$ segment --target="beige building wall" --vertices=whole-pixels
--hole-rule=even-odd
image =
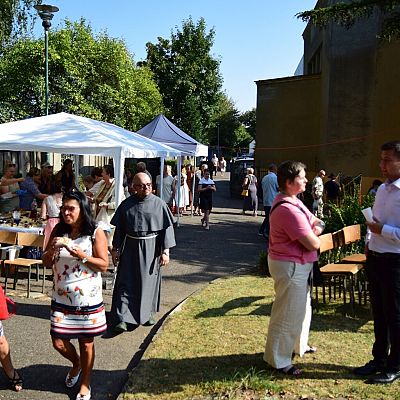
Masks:
[[[378,11],[370,18],[362,20],[347,30],[332,23],[324,29],[308,24],[303,34],[304,44],[304,76],[257,81],[257,142],[255,155],[257,168],[265,168],[270,161],[279,161],[289,158],[295,158],[306,162],[310,170],[316,171],[323,167],[327,172],[341,172],[345,175],[354,176],[361,173],[364,177],[379,177],[379,150],[381,143],[400,138],[400,40],[382,44],[377,37],[382,21],[382,15]],[[324,6],[336,1],[319,1],[318,5]],[[298,148],[289,148],[290,143]]]
[[[300,160],[306,163],[310,168],[314,167],[318,149],[314,145],[319,142],[318,134],[320,130],[320,104],[321,82],[319,74],[305,77],[293,77],[261,81],[257,81],[257,109],[256,113],[257,125],[255,158],[256,168],[266,168],[271,162],[278,163],[290,159]]]

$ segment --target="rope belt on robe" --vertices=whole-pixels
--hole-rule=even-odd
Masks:
[[[122,244],[120,254],[122,254],[124,250],[126,242],[127,237],[128,238],[136,240],[141,240],[152,239],[158,236],[158,235],[156,232],[155,234],[151,234],[146,236],[134,236],[126,234]]]

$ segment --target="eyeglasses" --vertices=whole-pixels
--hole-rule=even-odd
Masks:
[[[60,209],[63,212],[67,212],[65,211],[71,212],[75,212],[73,211],[79,207],[69,206],[61,206]]]
[[[138,189],[142,189],[145,190],[147,187],[148,189],[152,187],[152,183],[148,183],[146,184],[134,184],[133,186]]]

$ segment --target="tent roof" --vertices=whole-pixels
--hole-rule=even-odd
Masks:
[[[27,119],[8,123],[0,124],[0,146],[2,150],[50,152],[74,154],[88,154],[114,157],[118,155],[128,158],[151,158],[178,155],[179,151],[112,124],[66,113],[59,113],[46,116]]]
[[[198,142],[172,123],[162,114],[160,114],[144,127],[137,131],[137,133],[145,137],[150,138],[156,141],[167,145],[184,153],[189,155],[204,156],[208,156],[208,147]]]

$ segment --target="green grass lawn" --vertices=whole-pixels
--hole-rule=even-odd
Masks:
[[[122,398],[127,399],[292,399],[300,398],[330,399],[400,399],[400,385],[398,381],[390,385],[368,385],[351,373],[352,367],[360,365],[369,360],[373,336],[373,329],[368,308],[357,307],[355,318],[343,317],[341,313],[341,303],[331,303],[322,306],[313,318],[309,342],[318,348],[317,353],[300,358],[296,356],[294,363],[304,369],[300,378],[288,377],[273,373],[262,359],[273,296],[273,279],[248,274],[215,281],[204,290],[187,301],[180,310],[172,315],[146,352],[137,369],[132,372]]]

